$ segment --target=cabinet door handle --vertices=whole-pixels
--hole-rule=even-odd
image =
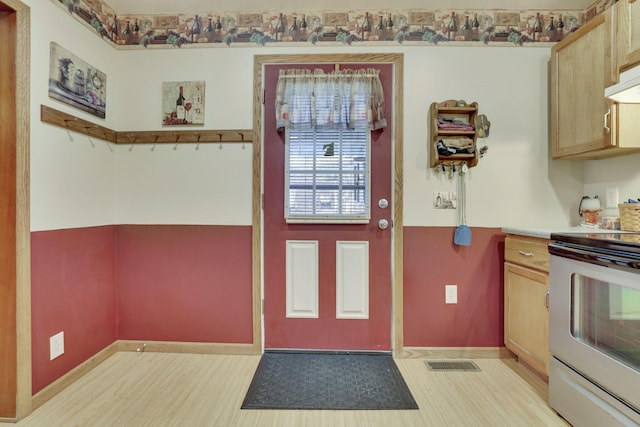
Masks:
[[[544,305],[548,310],[549,306],[549,301],[550,295],[549,290],[547,290],[544,296]]]
[[[534,254],[530,252],[527,252],[520,250],[517,252],[521,255],[528,257],[533,257],[534,255]]]
[[[611,109],[608,109],[607,113],[605,113],[604,118],[604,128],[606,133],[609,134],[610,132],[610,127],[607,126],[609,120],[608,120],[611,113]]]

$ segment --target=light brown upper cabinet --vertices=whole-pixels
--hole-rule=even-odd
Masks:
[[[554,159],[595,159],[612,157],[640,151],[640,141],[637,137],[640,130],[640,104],[618,104],[604,98],[604,88],[617,82],[619,76],[617,40],[617,12],[620,7],[611,7],[552,47],[550,66],[550,142],[551,154]]]
[[[635,65],[640,64],[640,0],[621,0],[613,6],[617,15],[616,19],[617,23],[616,34],[616,53],[618,60],[618,66],[621,72]]]

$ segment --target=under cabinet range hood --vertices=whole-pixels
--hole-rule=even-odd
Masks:
[[[620,103],[640,103],[640,65],[636,65],[635,67],[621,73],[620,74],[618,83],[609,87],[605,88],[605,97]]]

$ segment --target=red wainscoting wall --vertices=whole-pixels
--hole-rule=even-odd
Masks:
[[[37,232],[31,234],[32,264],[32,318],[33,394],[38,392],[118,339],[126,340],[231,343],[252,343],[251,226],[116,225]],[[504,236],[499,229],[474,228],[471,246],[461,247],[453,244],[454,227],[404,227],[404,341],[406,347],[426,347],[503,346],[503,293],[502,289]],[[65,354],[49,361],[49,337],[61,331],[65,334]],[[446,305],[444,299],[444,284],[458,284],[458,305]]]
[[[504,235],[498,228],[472,228],[471,246],[458,246],[453,243],[454,227],[404,227],[404,345],[408,347],[503,347],[503,281]],[[445,304],[445,284],[458,284],[458,304]]]
[[[118,338],[124,340],[143,340],[226,343],[252,343],[252,279],[251,226],[132,225],[120,225],[117,231],[117,276]]]
[[[32,392],[36,393],[116,340],[116,301],[114,260],[116,226],[111,226],[95,227],[36,232],[31,233],[32,331]],[[64,331],[64,354],[51,361],[49,357],[49,337]]]
[[[251,226],[120,225],[110,226],[35,232],[31,233],[32,265],[32,328],[33,394],[38,392],[118,339],[126,340],[231,343],[252,343]],[[49,361],[49,337],[64,330],[65,354]]]

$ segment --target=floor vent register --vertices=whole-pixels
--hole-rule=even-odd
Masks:
[[[480,371],[480,369],[474,362],[470,361],[457,360],[455,361],[425,361],[426,366],[430,371],[451,372],[457,371],[474,372]]]

